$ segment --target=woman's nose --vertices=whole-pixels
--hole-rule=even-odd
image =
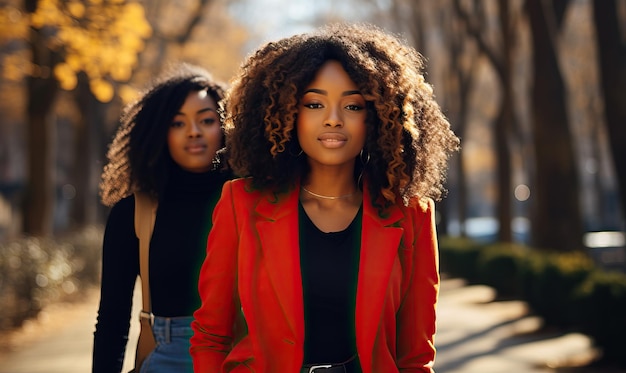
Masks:
[[[325,121],[325,126],[335,127],[339,126],[339,127],[343,126],[343,121],[339,112],[340,108],[331,108]]]
[[[193,121],[192,121],[189,128],[188,135],[190,137],[199,137],[201,134],[201,130],[200,126],[197,122]]]

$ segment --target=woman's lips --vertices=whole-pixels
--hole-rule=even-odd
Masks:
[[[202,153],[206,150],[207,146],[205,145],[199,144],[195,144],[193,145],[189,145],[186,147],[186,151],[191,154],[198,154]]]
[[[347,141],[347,137],[345,135],[338,133],[324,133],[318,137],[318,139],[322,145],[327,148],[337,148],[341,147],[345,145]]]

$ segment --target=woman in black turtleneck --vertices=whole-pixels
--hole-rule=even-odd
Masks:
[[[141,372],[193,372],[192,362],[188,351],[192,314],[201,305],[197,287],[199,269],[205,257],[207,236],[211,226],[211,215],[225,181],[232,178],[225,161],[218,158],[225,141],[217,106],[224,96],[223,86],[213,80],[209,73],[199,67],[183,64],[160,79],[135,102],[126,107],[118,130],[108,152],[108,163],[104,169],[101,185],[102,203],[112,207],[106,226],[103,245],[101,297],[94,339],[93,372],[120,372],[123,364],[131,316],[133,292],[139,271],[139,249],[134,224],[135,203],[133,193],[139,191],[149,194],[158,201],[156,220],[150,246],[149,272],[151,303],[157,347],[142,365]]]

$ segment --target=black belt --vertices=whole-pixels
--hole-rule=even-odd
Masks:
[[[341,363],[331,364],[307,364],[303,366],[300,372],[304,373],[355,373],[360,372],[358,360],[356,354],[349,359]]]

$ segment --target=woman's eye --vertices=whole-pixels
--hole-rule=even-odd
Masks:
[[[345,107],[347,110],[354,111],[358,111],[363,109],[363,106],[355,104],[351,104],[353,105],[348,105]]]
[[[184,123],[181,121],[173,121],[170,126],[170,127],[177,128],[184,127]]]
[[[323,107],[323,105],[319,103],[307,103],[309,104],[304,104],[304,107],[306,107],[310,109],[318,109]]]
[[[206,125],[210,125],[214,124],[217,120],[215,118],[209,117],[211,118],[206,118],[201,120],[201,123]]]

